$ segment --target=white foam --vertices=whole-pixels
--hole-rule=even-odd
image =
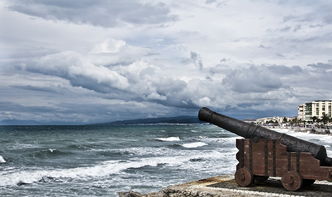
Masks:
[[[180,141],[180,138],[178,137],[169,137],[165,138],[155,138],[156,140],[168,142],[175,141]]]
[[[194,148],[201,147],[207,145],[206,143],[202,142],[195,142],[191,143],[188,143],[180,145],[186,148]]]
[[[213,175],[218,174],[233,174],[235,171],[236,166],[237,162],[235,155],[237,151],[237,149],[233,149],[223,153],[219,151],[201,151],[194,155],[196,156],[191,156],[191,162],[184,162],[181,166],[177,166],[178,169],[182,169],[184,171],[201,172],[201,173]],[[198,161],[193,160],[198,158]]]
[[[23,170],[7,173],[9,172],[0,172],[0,186],[13,185],[20,183],[32,183],[37,182],[43,179],[43,177],[49,177],[61,179],[71,178],[72,179],[86,179],[96,177],[110,176],[110,175],[118,173],[129,168],[139,168],[145,166],[156,166],[159,164],[165,164],[173,166],[176,165],[180,165],[189,160],[198,156],[172,156],[168,157],[156,157],[144,158],[135,160],[123,161],[118,160],[112,161],[107,161],[91,167],[80,167],[68,169],[38,170]]]
[[[42,180],[46,177],[50,177],[64,181],[69,179],[84,180],[88,180],[97,177],[111,177],[119,173],[125,173],[124,170],[131,168],[138,168],[146,166],[158,166],[158,164],[164,164],[173,168],[182,169],[186,169],[190,168],[195,169],[202,169],[206,171],[214,171],[216,170],[214,166],[218,163],[217,171],[234,172],[233,168],[227,168],[231,166],[228,162],[235,163],[235,156],[236,149],[228,151],[230,153],[222,153],[218,151],[204,150],[199,151],[197,150],[191,150],[183,155],[176,155],[148,157],[138,159],[138,158],[125,161],[117,160],[107,161],[88,167],[81,167],[66,169],[35,169],[25,170],[15,169],[12,171],[0,171],[0,186],[15,185],[19,183],[33,183]],[[203,159],[203,160],[196,162],[192,159]],[[205,145],[205,142],[200,145]]]
[[[6,163],[6,161],[3,157],[3,156],[0,155],[0,163]]]
[[[317,134],[300,132],[296,132],[292,130],[288,129],[272,129],[274,130],[281,133],[285,133],[304,140],[312,142],[316,144],[322,145],[326,148],[328,156],[331,157],[332,155],[332,136],[330,135]]]
[[[218,137],[220,138],[205,138],[203,139],[202,137],[202,141],[209,143],[211,142],[212,143],[219,143],[223,145],[221,146],[234,146],[235,148],[236,139],[240,139],[242,137],[230,137],[222,138]]]
[[[52,154],[56,149],[50,149],[52,148],[48,149]]]
[[[281,133],[285,133],[293,136],[298,138],[313,142],[318,144],[325,145],[332,145],[332,136],[330,135],[315,134],[311,133],[296,132],[292,130],[288,129],[273,129],[276,131]]]

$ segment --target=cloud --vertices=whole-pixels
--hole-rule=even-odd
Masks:
[[[138,60],[145,56],[148,56],[151,52],[151,50],[147,48],[136,46],[131,45],[127,43],[123,40],[118,40],[110,38],[107,39],[94,45],[94,47],[88,52],[89,60],[93,63],[98,65],[102,65],[110,67],[116,65],[128,65]]]
[[[125,42],[122,40],[121,40],[108,39],[103,42],[99,44],[98,44],[93,48],[91,52],[94,53],[110,54],[119,52],[122,48],[126,46],[126,42]]]
[[[177,1],[150,0],[124,1],[103,0],[89,1],[13,0],[0,2],[0,40],[2,44],[0,48],[0,92],[6,96],[0,97],[0,102],[7,106],[3,118],[23,120],[27,118],[58,121],[93,122],[134,118],[196,114],[198,107],[209,106],[216,110],[239,117],[250,117],[279,114],[288,115],[296,115],[296,105],[310,100],[331,98],[331,44],[330,3],[326,1],[274,1],[258,0],[230,1],[216,0],[194,1],[189,0]]]
[[[51,20],[62,20],[80,24],[89,24],[98,26],[111,27],[119,25],[123,23],[142,24],[159,24],[165,22],[174,20],[174,16],[170,15],[169,10],[163,3],[144,3],[139,1],[123,0],[119,1],[115,0],[87,0],[73,1],[59,0],[55,1],[49,0],[29,0],[25,1],[17,0],[9,1],[10,5],[9,8],[12,10],[29,15]]]
[[[201,59],[198,53],[194,52],[192,52],[191,51],[190,56],[194,64],[200,69],[204,68],[203,67],[203,64]]]
[[[70,81],[73,86],[81,86],[89,89],[96,90],[103,92],[109,92],[112,88],[123,89],[127,88],[129,86],[127,78],[103,66],[98,66],[91,63],[81,55],[75,52],[69,51],[59,53],[45,56],[41,58],[36,62],[34,62],[29,65],[23,65],[23,69],[31,72],[40,73],[48,75],[52,75],[64,78]]]
[[[186,81],[175,76],[165,74],[168,70],[162,69],[158,66],[141,60],[138,60],[130,64],[118,64],[109,66],[108,62],[103,62],[107,65],[98,65],[94,63],[98,57],[96,56],[86,56],[76,52],[68,51],[44,56],[29,63],[23,64],[19,67],[23,71],[30,73],[34,73],[51,76],[55,76],[69,81],[72,86],[88,89],[105,95],[110,98],[122,99],[128,101],[132,100],[146,102],[148,101],[170,107],[193,108],[197,108],[199,103],[206,101],[206,96],[195,93],[197,87],[188,84],[200,79],[193,79]],[[46,92],[45,88],[30,86],[32,85],[16,85],[12,87],[18,87],[22,89],[35,91],[41,90]],[[172,69],[168,71],[173,72]]]
[[[269,67],[263,66],[251,66],[247,68],[237,69],[231,70],[227,75],[223,81],[225,85],[229,85],[233,91],[242,93],[261,92],[266,92],[277,89],[282,88],[283,85],[280,78],[280,75],[276,75],[275,73],[271,72],[273,68]],[[276,69],[279,67],[273,67]]]
[[[314,88],[317,93],[327,97],[332,94],[327,90],[332,84],[327,80],[321,80],[332,77],[332,67],[330,63],[324,63],[310,64],[304,67],[279,65],[259,65],[244,63],[223,59],[221,63],[209,68],[193,66],[190,63],[177,71],[186,70],[191,72],[180,72],[173,76],[165,73],[173,73],[172,69],[152,64],[142,60],[137,60],[129,64],[119,64],[108,66],[94,64],[96,56],[92,56],[70,52],[65,52],[46,56],[31,64],[24,66],[25,71],[60,77],[70,82],[73,86],[95,91],[102,94],[104,98],[113,99],[120,99],[127,102],[131,101],[152,103],[166,107],[174,107],[193,110],[203,106],[207,106],[232,111],[243,111],[247,110],[256,111],[280,110],[275,103],[283,103],[283,109],[287,111],[290,106],[302,102],[304,98],[311,98],[312,90],[309,88]],[[115,54],[122,53],[118,48],[110,50],[106,48],[107,53]],[[27,85],[24,89],[40,90]],[[114,42],[114,46],[119,46],[118,42]],[[199,56],[194,55],[194,59]],[[126,45],[122,44],[120,48]]]

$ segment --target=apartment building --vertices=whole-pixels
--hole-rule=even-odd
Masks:
[[[298,106],[298,119],[301,120],[305,120],[305,106],[307,105],[304,104],[302,104]]]
[[[257,124],[265,124],[271,121],[276,122],[279,124],[283,123],[284,119],[286,118],[287,121],[291,121],[295,118],[293,117],[294,118],[287,117],[283,117],[275,116],[273,117],[267,117],[256,119],[255,122]]]
[[[331,118],[332,116],[332,100],[316,100],[314,101],[299,105],[298,108],[298,119],[304,120],[307,121],[311,121],[313,117],[316,117],[320,119],[322,118],[324,114]]]

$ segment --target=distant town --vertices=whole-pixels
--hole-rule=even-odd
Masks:
[[[280,117],[280,116],[260,118],[255,120],[247,121],[248,122],[252,122],[258,125],[269,127],[273,127],[288,128],[292,129],[296,131],[316,133],[331,134],[332,128],[332,100],[316,100],[314,101],[305,103],[299,105],[297,109],[298,115],[294,117]]]

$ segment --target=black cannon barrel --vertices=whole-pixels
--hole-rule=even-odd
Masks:
[[[326,150],[324,146],[315,144],[286,134],[279,133],[275,131],[259,126],[241,121],[221,114],[215,112],[205,107],[200,109],[198,116],[201,121],[205,121],[216,125],[229,131],[245,138],[250,138],[252,139],[257,138],[261,138],[275,140],[279,140],[283,144],[287,146],[288,151],[297,152],[308,152],[312,153],[314,157],[320,160],[322,165],[332,166],[332,158],[327,157]]]

